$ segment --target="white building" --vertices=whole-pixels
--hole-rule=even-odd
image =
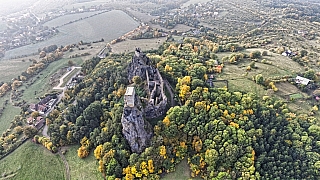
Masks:
[[[127,87],[124,99],[125,101],[125,105],[129,107],[134,107],[135,95],[135,91],[134,87]]]
[[[299,84],[308,85],[308,84],[310,81],[311,80],[300,76],[297,76],[295,80],[297,84]]]

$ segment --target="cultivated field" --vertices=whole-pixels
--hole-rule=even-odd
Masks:
[[[64,168],[63,162],[61,160],[58,154],[53,154],[40,145],[35,144],[30,141],[28,141],[22,145],[17,149],[10,155],[0,161],[0,173],[1,175],[0,180],[44,180],[55,179],[60,180],[65,179]],[[7,174],[7,177],[2,176]]]
[[[87,12],[72,14],[65,15],[54,19],[47,22],[43,24],[44,26],[53,27],[61,26],[72,21],[78,20],[82,18],[88,17],[95,14],[99,13],[101,11],[96,11],[94,12]]]
[[[112,52],[115,53],[120,53],[131,52],[135,51],[135,49],[139,47],[143,51],[149,50],[156,49],[165,42],[166,38],[167,37],[161,37],[163,38],[145,39],[132,40],[128,39],[126,40],[115,44],[111,46],[112,48]]]
[[[98,170],[98,162],[95,158],[92,151],[89,156],[84,159],[80,159],[77,155],[77,149],[79,148],[77,145],[73,146],[63,147],[67,149],[67,153],[65,155],[66,159],[68,162],[70,169],[71,180],[96,180],[103,179],[101,174]]]
[[[7,51],[5,57],[7,59],[26,54],[37,53],[39,47],[44,47],[55,44],[59,46],[62,45],[66,45],[76,43],[80,41],[90,42],[98,40],[102,38],[107,42],[119,37],[137,27],[140,24],[132,19],[132,18],[122,11],[116,10],[108,12],[79,21],[75,23],[69,24],[60,28],[59,29],[60,33],[52,38],[45,41],[11,50]]]

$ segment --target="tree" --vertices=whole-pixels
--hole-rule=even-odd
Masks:
[[[309,70],[304,73],[304,77],[309,79],[314,80],[315,78],[315,71],[311,69]]]
[[[71,67],[75,65],[75,63],[71,60],[68,61],[68,66]]]
[[[257,84],[265,85],[264,84],[264,79],[262,75],[263,74],[258,74],[257,76],[256,74],[255,80]]]
[[[261,52],[259,51],[254,51],[255,52],[251,52],[249,55],[250,58],[253,59],[260,58],[261,56]]]
[[[308,51],[304,50],[301,50],[300,52],[300,56],[303,57],[307,56],[308,55]]]
[[[35,127],[31,126],[27,126],[25,127],[24,127],[23,131],[25,136],[28,138],[32,138],[33,136],[37,134],[38,131]]]
[[[37,111],[35,111],[31,113],[31,117],[33,118],[37,118],[39,116],[39,112]]]
[[[135,76],[132,78],[132,82],[137,85],[141,84],[142,80],[140,76]]]

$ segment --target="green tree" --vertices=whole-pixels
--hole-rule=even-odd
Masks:
[[[24,127],[23,131],[24,135],[28,138],[32,138],[38,131],[35,127],[31,126],[27,126],[25,127]]]

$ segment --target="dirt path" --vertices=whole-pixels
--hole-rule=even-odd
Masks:
[[[70,168],[68,163],[65,157],[61,152],[59,148],[59,150],[58,153],[61,158],[63,161],[65,166],[66,174],[66,179],[68,180],[72,179],[70,177]]]

